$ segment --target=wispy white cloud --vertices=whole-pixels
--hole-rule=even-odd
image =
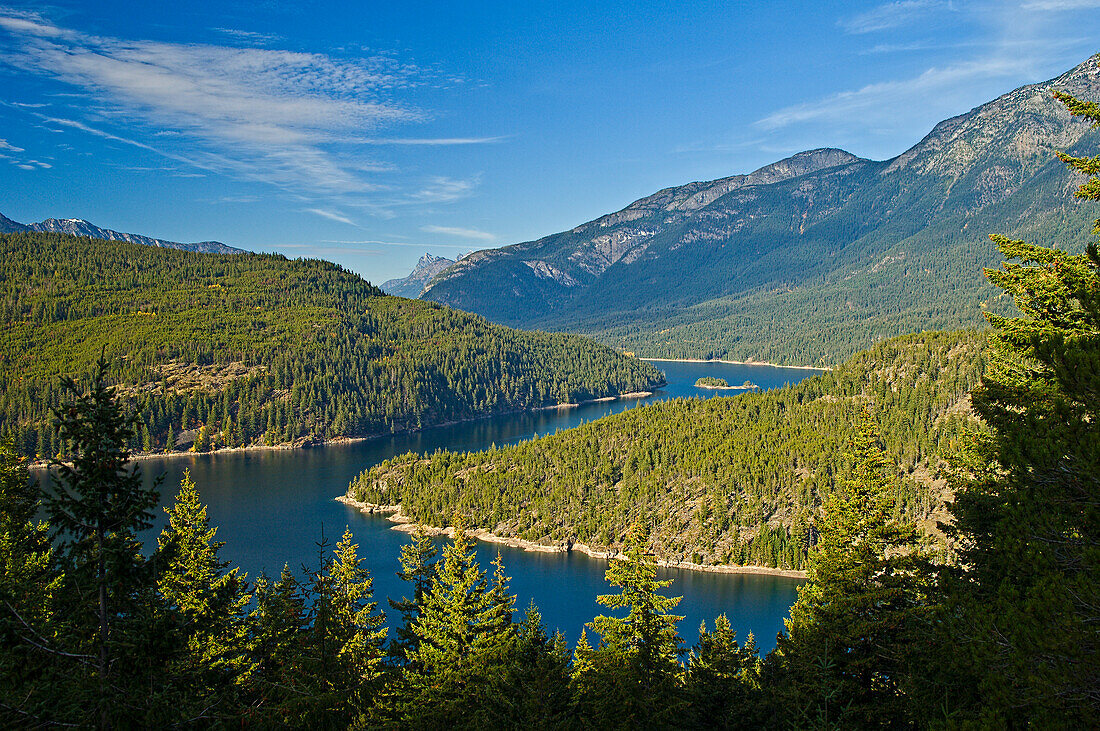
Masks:
[[[79,130],[89,134],[113,141],[133,146],[153,152],[159,152],[155,148],[151,146],[132,139],[122,137],[90,126],[76,120],[52,117],[42,115],[41,118],[43,122],[49,125],[65,127]]]
[[[384,252],[374,248],[349,247],[341,246],[329,246],[314,244],[282,244],[275,247],[277,251],[284,252],[291,256],[299,256],[294,252],[303,251],[307,252],[306,256],[312,257],[317,255],[333,257],[334,258],[343,255],[383,256]]]
[[[335,211],[317,208],[307,208],[306,211],[327,219],[353,226],[357,226],[356,223],[346,216]]]
[[[462,250],[468,250],[469,246],[464,244],[417,243],[405,241],[363,240],[323,240],[319,243],[330,244],[353,245],[364,245],[369,244],[381,246],[385,246],[408,247],[422,249],[429,248],[442,248]],[[301,245],[305,247],[309,245]]]
[[[871,48],[859,51],[860,55],[869,55],[930,50],[936,47],[935,45],[927,42],[909,42],[911,43],[887,44],[877,44]]]
[[[839,25],[847,32],[853,34],[863,34],[892,29],[909,24],[933,12],[952,9],[951,3],[940,0],[899,0],[880,5],[868,11],[840,20]]]
[[[426,233],[439,234],[479,241],[492,242],[497,238],[494,234],[470,228],[454,227],[431,225],[420,226],[420,230]]]
[[[955,64],[941,68],[931,68],[912,78],[875,83],[855,90],[840,92],[822,99],[790,106],[779,110],[757,121],[754,126],[766,130],[774,130],[805,122],[849,122],[858,118],[865,125],[874,117],[895,118],[916,100],[925,100],[937,105],[954,105],[957,100],[957,93],[974,81],[1017,77],[1031,69],[1026,59],[999,57]]]
[[[280,36],[273,34],[230,28],[216,27],[211,30],[240,42],[252,45],[267,45],[281,40]]]
[[[421,189],[410,196],[410,202],[435,203],[444,203],[456,201],[470,196],[478,184],[479,178],[465,180],[442,176],[434,176]]]
[[[18,154],[26,152],[25,148],[14,145],[10,143],[5,139],[0,138],[0,158],[21,169],[27,170],[46,169],[53,168],[53,164],[35,159],[28,159],[26,156]]]
[[[393,165],[369,159],[354,151],[362,145],[464,145],[497,142],[500,137],[384,137],[377,132],[398,125],[421,122],[430,115],[402,101],[404,91],[435,79],[436,74],[384,55],[356,58],[264,48],[119,39],[89,34],[56,25],[38,15],[0,9],[0,62],[25,72],[57,79],[82,90],[71,105],[84,109],[48,118],[50,123],[164,155],[184,163],[274,185],[298,196],[344,205],[354,196],[384,189],[371,174],[393,170]],[[435,203],[457,200],[468,195],[475,182],[436,176],[425,185],[396,196],[410,202]],[[273,43],[279,39],[250,31],[220,28],[215,31],[246,45]],[[163,139],[154,146],[140,140]]]
[[[456,138],[383,138],[358,140],[361,144],[376,145],[431,146],[444,146],[486,144],[500,142],[507,138],[502,136],[494,137]]]
[[[851,30],[867,29],[890,22],[921,22],[921,36],[872,47],[871,53],[917,50],[935,51],[934,61],[914,72],[894,77],[878,73],[874,67],[867,67],[867,77],[877,80],[778,109],[753,123],[752,132],[740,136],[764,138],[760,148],[804,149],[827,146],[843,147],[864,157],[885,158],[901,152],[897,142],[904,140],[915,142],[939,121],[965,112],[1024,83],[1039,82],[1059,74],[1094,51],[1095,41],[1085,33],[1066,33],[1064,18],[1056,13],[1030,12],[1026,8],[1049,0],[1018,0],[1011,2],[916,4],[893,3],[876,8],[877,15],[852,19]],[[948,11],[953,14],[952,21],[970,29],[964,34],[933,35],[926,32],[932,24],[940,24]],[[925,18],[906,14],[924,12]],[[1079,0],[1061,0],[1060,5]]]
[[[42,20],[40,16],[34,13],[9,9],[4,9],[0,19],[0,26],[12,33],[54,38],[64,35],[64,31],[60,28]]]

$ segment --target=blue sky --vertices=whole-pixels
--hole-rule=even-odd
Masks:
[[[406,273],[425,250],[444,256],[536,238],[590,220],[663,187],[742,173],[801,150],[831,145],[876,160],[894,156],[918,141],[935,123],[1025,83],[1051,78],[1100,50],[1100,0],[901,0],[894,2],[508,2],[293,2],[221,0],[214,2],[0,2],[0,212],[23,223],[53,216],[85,218],[101,226],[180,241],[219,240],[249,249],[334,259],[377,283]]]

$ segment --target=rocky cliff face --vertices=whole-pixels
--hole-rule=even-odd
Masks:
[[[379,287],[387,294],[415,299],[419,296],[429,282],[438,274],[455,263],[455,261],[442,257],[438,257],[426,252],[418,261],[411,273],[404,278],[388,280]]]
[[[206,253],[231,254],[245,251],[216,241],[209,241],[193,243],[182,243],[156,239],[136,234],[118,232],[113,230],[101,228],[82,219],[47,219],[39,223],[23,224],[11,220],[0,214],[0,233],[31,231],[67,234],[112,241],[121,241],[136,244],[166,248],[171,248]]]
[[[748,174],[665,189],[599,219],[539,240],[473,254],[435,277],[421,296],[512,325],[582,331],[612,344],[653,355],[669,354],[673,342],[693,342],[677,355],[734,355],[773,358],[777,332],[809,326],[829,327],[819,319],[843,312],[878,323],[868,331],[844,327],[841,337],[853,342],[836,350],[836,359],[900,328],[949,327],[980,323],[981,269],[1000,259],[984,235],[994,231],[1039,238],[1076,231],[1075,224],[1096,218],[1078,207],[1069,195],[1078,180],[1054,158],[1053,149],[1096,151],[1098,135],[1084,121],[1071,117],[1050,93],[1059,88],[1087,99],[1100,99],[1100,69],[1096,56],[1052,81],[1026,86],[940,124],[911,149],[889,161],[868,161],[834,148],[804,152]]]

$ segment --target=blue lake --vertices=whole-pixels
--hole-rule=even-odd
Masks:
[[[392,524],[382,518],[365,515],[334,501],[361,470],[408,450],[427,454],[437,449],[474,450],[518,442],[652,402],[679,397],[710,398],[738,392],[695,388],[693,383],[702,376],[722,377],[733,386],[748,380],[767,390],[817,374],[817,370],[717,363],[654,362],[665,373],[669,384],[648,398],[584,404],[577,407],[502,415],[413,433],[303,450],[255,451],[142,460],[140,465],[147,480],[164,473],[163,504],[171,501],[184,470],[189,470],[208,506],[210,522],[218,527],[218,538],[226,542],[221,555],[254,577],[262,571],[276,576],[284,566],[317,565],[317,543],[323,533],[334,545],[347,525],[351,529],[375,581],[375,597],[385,609],[385,597],[399,597],[407,589],[397,577],[399,549],[407,540],[406,534],[390,529]],[[726,613],[742,640],[752,630],[762,651],[770,650],[794,599],[800,580],[768,575],[702,573],[668,568],[661,573],[675,582],[666,593],[683,596],[678,612],[686,617],[679,628],[688,646],[696,641],[699,622]],[[561,629],[571,643],[577,639],[584,624],[601,612],[595,595],[609,592],[603,578],[607,561],[576,553],[542,553],[499,547],[521,611],[533,599],[550,631]],[[498,546],[478,543],[478,553],[484,567],[495,557]]]

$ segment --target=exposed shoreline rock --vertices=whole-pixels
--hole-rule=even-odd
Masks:
[[[618,550],[593,547],[577,541],[572,537],[555,544],[542,544],[518,538],[498,535],[484,529],[467,530],[468,535],[480,541],[536,552],[549,553],[564,553],[577,551],[595,559],[622,559],[622,554]],[[453,538],[455,528],[431,526],[416,523],[413,519],[403,514],[400,505],[382,505],[358,501],[346,495],[334,498],[339,502],[368,514],[383,515],[394,524],[391,529],[411,533],[419,529],[431,536],[445,535]],[[659,567],[714,573],[739,574],[756,574],[805,579],[808,575],[803,571],[748,565],[744,566],[727,564],[707,565],[658,559],[656,563]]]

